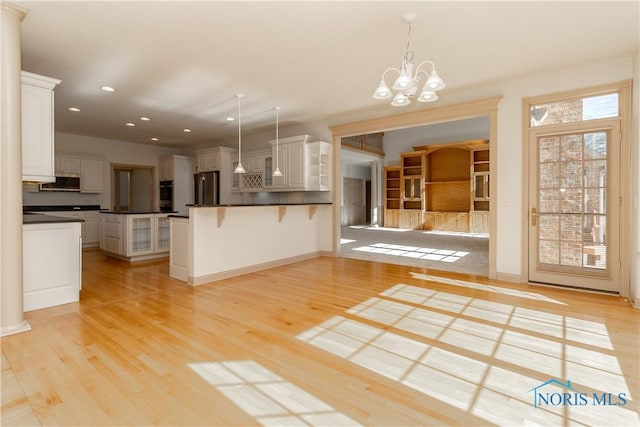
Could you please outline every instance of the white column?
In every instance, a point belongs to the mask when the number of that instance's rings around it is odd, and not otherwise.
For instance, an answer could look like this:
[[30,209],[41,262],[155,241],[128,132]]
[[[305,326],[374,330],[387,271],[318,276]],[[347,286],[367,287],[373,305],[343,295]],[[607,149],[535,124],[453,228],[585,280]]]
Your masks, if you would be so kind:
[[0,336],[31,330],[30,325],[24,320],[23,303],[22,201],[21,104],[21,21],[26,16],[27,10],[3,1],[0,7],[1,20],[0,79],[1,104],[0,109],[0,127],[1,131],[0,148],[0,255],[1,323]]

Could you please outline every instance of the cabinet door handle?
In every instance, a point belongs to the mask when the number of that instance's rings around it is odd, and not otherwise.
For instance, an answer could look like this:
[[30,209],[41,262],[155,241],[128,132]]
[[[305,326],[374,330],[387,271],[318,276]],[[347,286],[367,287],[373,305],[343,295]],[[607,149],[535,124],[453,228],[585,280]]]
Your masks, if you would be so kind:
[[539,215],[538,216],[537,210],[534,206],[532,209],[531,207],[531,224],[532,226],[536,226],[537,224],[537,219]]

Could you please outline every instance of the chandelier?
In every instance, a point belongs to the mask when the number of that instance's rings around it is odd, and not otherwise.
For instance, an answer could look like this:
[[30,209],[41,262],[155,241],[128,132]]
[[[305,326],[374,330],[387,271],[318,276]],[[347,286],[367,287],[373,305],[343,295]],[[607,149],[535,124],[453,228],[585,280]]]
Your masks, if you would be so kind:
[[[432,102],[438,99],[437,91],[442,89],[446,86],[444,82],[437,73],[433,62],[428,60],[422,62],[416,67],[414,73],[414,66],[412,62],[414,53],[411,49],[411,35],[412,23],[416,17],[415,13],[408,13],[403,17],[403,21],[407,23],[409,27],[408,32],[408,39],[404,56],[402,60],[402,65],[400,69],[394,68],[388,68],[383,72],[380,83],[373,95],[373,99],[387,99],[393,96],[392,90],[396,92],[391,103],[392,106],[404,106],[410,104],[410,98],[416,95],[423,75],[427,78],[425,83],[417,99],[420,102]],[[388,87],[384,79],[386,74],[391,71],[395,71],[398,75],[391,88]],[[431,73],[426,72],[422,67],[427,64],[431,65]]]

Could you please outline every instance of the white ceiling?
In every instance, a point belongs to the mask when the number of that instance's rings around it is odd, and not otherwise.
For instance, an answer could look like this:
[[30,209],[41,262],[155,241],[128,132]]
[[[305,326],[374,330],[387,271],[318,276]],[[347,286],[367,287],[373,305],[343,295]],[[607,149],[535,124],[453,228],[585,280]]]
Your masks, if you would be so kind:
[[[416,62],[431,59],[448,86],[440,92],[441,100],[434,104],[413,104],[400,111],[411,111],[446,104],[448,95],[463,93],[468,88],[515,76],[630,54],[638,50],[639,16],[638,1],[616,2],[499,2],[301,1],[295,2],[135,1],[47,1],[43,2],[15,1],[30,11],[22,23],[23,69],[63,80],[56,90],[56,127],[57,131],[135,142],[150,142],[150,137],[159,137],[159,144],[180,146],[214,141],[237,134],[237,124],[224,122],[227,115],[237,116],[236,93],[243,93],[243,133],[253,133],[273,127],[275,119],[274,106],[281,106],[282,127],[311,121],[331,125],[399,113],[398,109],[370,98],[384,69],[399,66],[407,40],[407,26],[400,18],[409,11],[418,13],[411,35]],[[105,93],[98,88],[103,84],[115,87],[116,93]],[[82,109],[78,114],[67,111],[72,105]],[[123,125],[129,121],[137,123],[134,129]],[[140,122],[140,116],[151,117],[151,122]]]

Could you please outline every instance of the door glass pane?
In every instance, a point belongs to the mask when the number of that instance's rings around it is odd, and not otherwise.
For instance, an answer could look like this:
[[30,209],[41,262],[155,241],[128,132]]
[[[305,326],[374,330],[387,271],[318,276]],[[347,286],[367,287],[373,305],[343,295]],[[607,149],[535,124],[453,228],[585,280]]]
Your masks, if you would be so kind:
[[533,127],[556,124],[578,122],[605,118],[618,117],[619,113],[619,100],[618,93],[613,93],[609,94],[594,96],[545,104],[533,105],[530,110],[530,125]]
[[538,137],[538,198],[537,203],[538,215],[538,263],[543,269],[545,264],[553,269],[566,267],[588,269],[606,269],[606,225],[607,213],[606,192],[607,158],[607,132],[592,132]]

